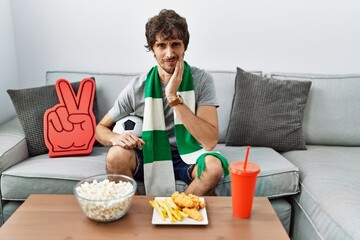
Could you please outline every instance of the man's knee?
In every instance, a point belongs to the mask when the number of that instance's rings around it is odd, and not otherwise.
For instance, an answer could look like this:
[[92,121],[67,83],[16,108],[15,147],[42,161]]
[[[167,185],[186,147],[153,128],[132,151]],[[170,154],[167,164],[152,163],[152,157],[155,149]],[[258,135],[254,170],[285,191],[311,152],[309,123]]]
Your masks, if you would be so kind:
[[218,180],[222,177],[223,173],[223,169],[221,161],[217,158],[213,156],[209,155],[205,158],[205,160],[206,170],[213,180],[214,179]]
[[114,146],[109,149],[109,150],[106,156],[106,168],[108,173],[124,173],[130,171],[131,173],[136,166],[136,158],[134,150],[131,150],[123,148],[119,146]]

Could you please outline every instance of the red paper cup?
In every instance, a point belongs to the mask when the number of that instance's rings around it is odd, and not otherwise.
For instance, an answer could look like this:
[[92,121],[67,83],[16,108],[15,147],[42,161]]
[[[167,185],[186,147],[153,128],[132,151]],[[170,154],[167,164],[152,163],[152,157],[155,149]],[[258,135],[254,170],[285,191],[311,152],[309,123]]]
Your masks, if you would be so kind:
[[244,170],[244,161],[238,161],[232,162],[229,166],[229,170],[231,173],[231,180],[232,202],[232,207],[234,216],[242,218],[246,218],[250,217],[251,213],[256,184],[257,176],[260,171],[260,169],[258,165],[254,163],[250,162],[247,163],[246,170]]

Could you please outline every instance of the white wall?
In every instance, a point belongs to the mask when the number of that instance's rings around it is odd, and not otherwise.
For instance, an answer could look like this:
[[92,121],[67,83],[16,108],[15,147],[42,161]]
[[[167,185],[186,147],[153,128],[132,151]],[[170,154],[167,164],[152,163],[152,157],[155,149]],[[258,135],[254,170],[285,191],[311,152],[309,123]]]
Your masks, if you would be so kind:
[[6,121],[16,114],[6,90],[10,88],[18,89],[17,67],[15,46],[15,42],[11,10],[10,0],[0,0],[0,90],[0,124]]
[[358,0],[316,1],[308,0],[298,1],[280,0],[266,1],[250,0],[246,1],[170,0],[147,1],[141,0],[123,1],[117,0],[12,0],[21,84],[29,86],[43,84],[45,71],[62,69],[71,70],[85,70],[107,72],[132,71],[147,71],[154,62],[152,55],[145,50],[144,25],[148,18],[156,14],[163,8],[173,8],[187,18],[191,36],[187,57],[189,63],[208,69],[220,69],[235,70],[236,66],[265,71],[288,71],[322,73],[349,73],[360,72],[360,4]]
[[144,33],[144,25],[148,18],[156,14],[163,8],[171,8],[187,18],[191,35],[189,48],[185,59],[191,64],[207,69],[215,69],[234,70],[238,66],[246,70],[278,71],[320,73],[360,73],[360,1],[356,0],[271,0],[239,0],[235,1],[201,0],[154,0],[150,1],[140,0],[123,1],[115,0],[12,0],[12,11],[14,20],[20,84],[22,88],[44,85],[45,71],[50,70],[77,70],[107,72],[133,72],[146,71],[155,63],[152,55],[143,47],[146,43]]

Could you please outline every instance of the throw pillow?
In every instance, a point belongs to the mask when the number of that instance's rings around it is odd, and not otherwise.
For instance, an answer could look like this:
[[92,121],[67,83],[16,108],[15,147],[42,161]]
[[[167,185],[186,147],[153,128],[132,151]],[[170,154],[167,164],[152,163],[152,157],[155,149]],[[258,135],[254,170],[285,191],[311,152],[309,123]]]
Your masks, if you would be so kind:
[[[11,89],[7,90],[24,131],[26,139],[29,155],[30,157],[42,154],[48,153],[48,149],[45,144],[44,139],[44,120],[43,120],[45,111],[50,108],[59,103],[55,87],[55,85],[48,85],[46,86],[33,88],[21,89]],[[97,109],[96,92],[95,94],[93,108],[96,119],[97,117]],[[76,82],[71,84],[76,94],[81,82]]]
[[237,67],[237,72],[235,84],[235,92],[227,135],[226,141],[226,145],[231,146],[247,146],[245,145],[270,147],[278,151],[302,150],[306,149],[304,136],[302,128],[303,115],[308,95],[311,85],[311,81],[280,80],[263,77],[246,72]]

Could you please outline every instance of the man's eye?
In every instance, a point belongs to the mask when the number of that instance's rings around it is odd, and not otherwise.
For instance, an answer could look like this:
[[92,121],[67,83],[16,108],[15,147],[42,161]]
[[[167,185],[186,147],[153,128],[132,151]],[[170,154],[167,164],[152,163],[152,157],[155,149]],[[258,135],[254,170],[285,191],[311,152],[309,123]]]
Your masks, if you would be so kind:
[[176,42],[172,44],[174,48],[175,47],[179,47],[180,45],[181,44]]
[[156,45],[160,48],[164,48],[165,46],[165,44],[164,43],[160,43]]

